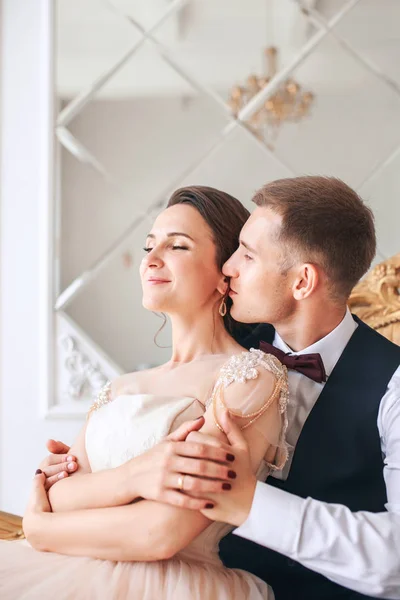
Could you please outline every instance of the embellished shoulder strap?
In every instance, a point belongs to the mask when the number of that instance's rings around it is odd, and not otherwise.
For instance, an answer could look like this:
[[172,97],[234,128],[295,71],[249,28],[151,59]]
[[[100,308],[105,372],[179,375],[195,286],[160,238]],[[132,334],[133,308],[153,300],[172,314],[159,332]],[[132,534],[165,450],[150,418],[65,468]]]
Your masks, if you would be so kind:
[[[262,351],[251,348],[249,352],[242,352],[241,354],[232,356],[222,367],[207,406],[212,403],[215,423],[218,429],[223,430],[218,420],[217,411],[218,406],[225,408],[235,417],[246,421],[240,428],[244,430],[261,417],[263,413],[267,410],[276,399],[279,398],[279,409],[282,414],[286,414],[289,394],[288,385],[287,370],[274,355],[267,354]],[[244,383],[248,380],[255,380],[259,375],[258,366],[270,371],[275,376],[276,382],[274,389],[271,395],[263,405],[256,411],[246,414],[233,410],[227,406],[224,397],[224,390],[234,382]]]
[[112,401],[111,387],[111,383],[109,380],[100,390],[96,398],[90,408],[87,416],[89,417],[91,413],[97,410],[102,406]]

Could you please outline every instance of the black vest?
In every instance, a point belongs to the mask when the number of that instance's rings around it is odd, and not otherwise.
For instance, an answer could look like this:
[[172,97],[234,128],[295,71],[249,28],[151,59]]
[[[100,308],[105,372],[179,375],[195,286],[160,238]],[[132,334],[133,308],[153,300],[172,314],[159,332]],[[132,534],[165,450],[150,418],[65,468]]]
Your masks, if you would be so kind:
[[[377,424],[379,405],[391,378],[400,364],[400,348],[354,317],[359,325],[352,336],[323,389],[300,434],[287,480],[283,481],[270,477],[269,484],[304,498],[309,497],[326,502],[344,504],[352,511],[384,512],[387,499],[383,474],[383,461]],[[220,555],[225,564],[230,567],[241,568],[256,574],[273,588],[277,600],[355,600],[367,597],[345,588],[310,570],[280,554],[231,534],[220,543]],[[244,343],[246,347],[257,347],[260,339],[273,343],[274,329],[268,325],[260,325]],[[265,518],[269,517],[266,505]]]

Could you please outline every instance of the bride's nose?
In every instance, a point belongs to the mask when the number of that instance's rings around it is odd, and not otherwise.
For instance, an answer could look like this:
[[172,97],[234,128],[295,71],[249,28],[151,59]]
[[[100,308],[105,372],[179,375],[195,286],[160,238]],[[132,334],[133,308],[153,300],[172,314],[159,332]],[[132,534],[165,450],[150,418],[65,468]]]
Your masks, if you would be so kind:
[[159,268],[163,266],[163,261],[161,257],[159,252],[154,248],[148,253],[146,263],[147,261],[147,267],[150,268]]

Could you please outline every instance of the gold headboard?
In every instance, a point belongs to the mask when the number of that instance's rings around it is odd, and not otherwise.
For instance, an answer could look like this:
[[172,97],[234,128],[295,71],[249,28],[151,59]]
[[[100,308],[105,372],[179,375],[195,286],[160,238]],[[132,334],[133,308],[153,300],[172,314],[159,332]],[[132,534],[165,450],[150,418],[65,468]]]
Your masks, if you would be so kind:
[[400,252],[394,256],[378,264],[369,272],[365,278],[354,287],[349,303],[352,312],[374,329],[395,343],[400,345]]
[[5,512],[0,511],[0,539],[5,540],[13,540],[20,539],[24,538],[22,527],[22,518]]

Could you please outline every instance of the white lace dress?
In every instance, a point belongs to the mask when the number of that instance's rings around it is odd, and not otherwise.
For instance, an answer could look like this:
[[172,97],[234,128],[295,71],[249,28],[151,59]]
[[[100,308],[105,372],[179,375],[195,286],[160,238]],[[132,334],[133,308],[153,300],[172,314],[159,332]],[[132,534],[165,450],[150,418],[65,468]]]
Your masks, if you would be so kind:
[[[39,552],[31,548],[27,542],[0,542],[0,600],[244,600],[272,600],[274,596],[268,585],[253,575],[244,571],[224,568],[218,556],[218,543],[233,527],[222,523],[212,523],[184,549],[170,560],[150,562],[117,562]],[[121,395],[110,401],[106,388],[100,396],[89,419],[86,436],[86,449],[93,472],[118,466],[150,448],[183,422],[204,414],[207,407],[191,397],[176,397],[145,394]],[[228,394],[228,388],[237,388],[240,392],[236,396],[246,400],[234,405],[238,412],[254,413],[261,410],[265,424],[269,410],[276,406],[280,421],[280,431],[276,432],[277,461],[280,452],[285,452],[284,435],[286,424],[287,381],[286,369],[274,358],[259,351],[251,351],[231,358],[221,371],[212,396],[214,403],[224,401],[231,407],[236,393]],[[276,377],[276,385],[272,397],[266,399],[262,392],[262,370],[272,371]],[[258,478],[265,480],[271,466],[262,461],[258,470]],[[135,532],[125,532],[134,539]],[[262,419],[256,420],[259,427]]]

